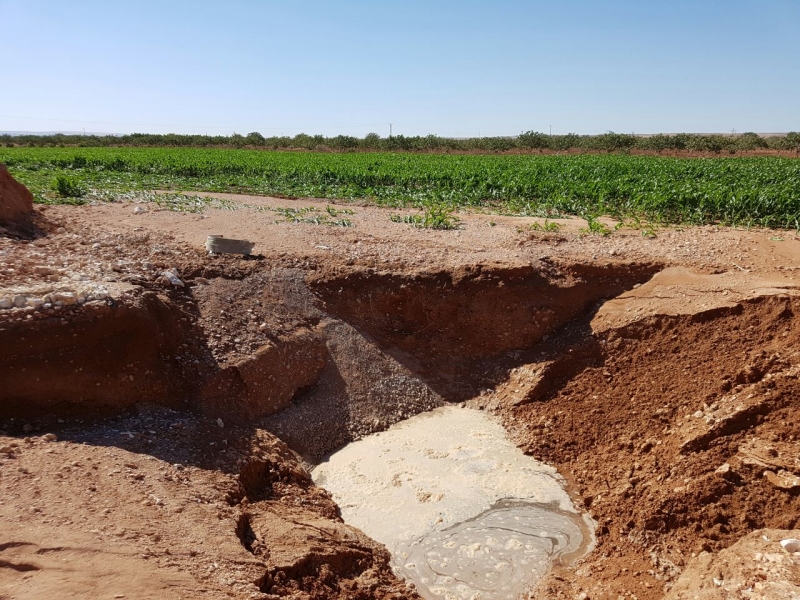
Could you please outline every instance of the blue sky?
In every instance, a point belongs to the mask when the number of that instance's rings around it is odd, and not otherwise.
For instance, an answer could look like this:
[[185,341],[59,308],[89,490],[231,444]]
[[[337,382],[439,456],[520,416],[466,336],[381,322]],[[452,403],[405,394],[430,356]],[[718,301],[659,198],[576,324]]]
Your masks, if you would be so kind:
[[0,90],[0,130],[81,130],[125,133],[134,131],[224,134],[258,131],[265,135],[308,133],[363,135],[374,130],[385,137],[392,121],[395,134],[512,135],[529,129],[555,133],[756,131],[773,132],[800,130],[800,0],[589,0],[397,1],[314,0],[258,1],[0,0],[0,51],[4,84]]

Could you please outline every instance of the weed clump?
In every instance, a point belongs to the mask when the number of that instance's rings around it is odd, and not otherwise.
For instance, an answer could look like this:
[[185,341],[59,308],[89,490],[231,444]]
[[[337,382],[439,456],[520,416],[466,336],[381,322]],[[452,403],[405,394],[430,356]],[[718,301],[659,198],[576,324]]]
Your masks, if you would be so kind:
[[587,223],[587,227],[580,230],[581,233],[593,235],[597,235],[605,237],[611,235],[612,231],[608,226],[597,220],[596,216],[590,214],[585,216]]
[[560,226],[558,223],[552,222],[547,219],[546,218],[543,224],[535,222],[530,225],[530,229],[534,231],[551,232],[557,232],[560,230]]
[[342,214],[351,215],[355,212],[348,209],[336,209],[331,206],[327,206],[324,213],[320,213],[318,209],[314,207],[300,208],[287,208],[281,207],[272,209],[278,214],[284,218],[284,222],[297,223],[343,227],[353,227],[352,220],[340,217]]
[[416,228],[442,230],[451,230],[458,229],[460,225],[460,220],[453,215],[454,210],[448,206],[442,205],[428,205],[421,213],[410,215],[402,215],[394,214],[389,217],[392,222],[398,222],[407,223]]
[[86,194],[86,190],[77,179],[64,175],[58,175],[53,183],[52,188],[61,198],[81,198]]

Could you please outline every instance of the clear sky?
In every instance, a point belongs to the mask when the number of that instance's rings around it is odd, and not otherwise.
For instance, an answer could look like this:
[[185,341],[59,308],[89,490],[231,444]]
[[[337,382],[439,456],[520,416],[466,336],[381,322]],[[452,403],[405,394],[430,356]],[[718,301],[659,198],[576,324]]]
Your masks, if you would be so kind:
[[392,121],[395,134],[436,134],[449,136],[512,135],[528,130],[561,133],[637,132],[782,132],[800,129],[800,0],[260,0],[194,1],[170,0],[0,0],[0,130],[192,133],[225,134],[258,131],[265,135],[308,133],[359,135],[374,131],[385,137]]

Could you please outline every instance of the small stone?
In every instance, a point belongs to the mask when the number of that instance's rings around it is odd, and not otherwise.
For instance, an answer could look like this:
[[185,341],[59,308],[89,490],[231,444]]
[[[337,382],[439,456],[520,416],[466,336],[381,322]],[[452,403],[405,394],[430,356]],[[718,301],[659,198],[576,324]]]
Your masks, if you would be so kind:
[[145,213],[148,211],[140,206],[136,206],[133,210],[133,214],[137,214],[136,215]]
[[78,300],[77,295],[72,292],[56,292],[51,295],[56,305],[60,303],[64,305],[69,305],[76,304]]
[[723,475],[723,476],[730,473],[732,469],[731,468],[730,464],[726,463],[725,463],[719,467],[715,470],[715,473],[719,475]]
[[216,421],[217,425],[221,428],[224,428],[224,423],[222,419],[220,418],[219,417]]
[[33,431],[33,426],[28,423],[27,423],[23,425],[22,429],[23,433],[29,433]]
[[177,275],[177,269],[172,269],[162,272],[162,277],[168,281],[172,285],[178,287],[185,287],[184,283]]
[[766,480],[775,487],[783,490],[790,491],[800,487],[800,478],[795,475],[784,470],[781,470],[776,473],[772,471],[766,470],[763,475]]
[[27,297],[23,295],[19,294],[15,295],[12,302],[13,302],[14,307],[21,308],[27,305]]
[[693,415],[693,417],[697,418],[701,418],[705,415],[704,414],[702,411],[698,410]]
[[3,454],[10,455],[14,453],[14,449],[12,447],[8,446],[0,446],[0,454]]
[[44,441],[53,442],[57,441],[57,436],[52,433],[48,433],[41,437]]
[[781,540],[780,544],[787,552],[791,553],[800,552],[800,540],[793,538]]

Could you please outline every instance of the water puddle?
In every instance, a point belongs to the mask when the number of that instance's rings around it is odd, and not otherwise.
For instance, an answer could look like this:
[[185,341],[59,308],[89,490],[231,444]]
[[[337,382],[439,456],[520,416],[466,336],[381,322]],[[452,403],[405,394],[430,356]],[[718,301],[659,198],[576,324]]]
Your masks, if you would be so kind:
[[344,520],[385,545],[392,554],[392,565],[398,575],[414,583],[419,594],[429,600],[486,600],[518,598],[535,585],[555,561],[567,562],[586,554],[594,544],[591,519],[575,510],[564,488],[564,481],[554,468],[525,455],[508,439],[502,425],[482,411],[446,406],[399,423],[388,430],[353,443],[331,455],[311,472],[316,483],[330,491],[341,509]]

